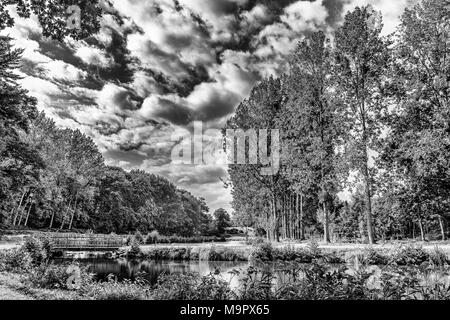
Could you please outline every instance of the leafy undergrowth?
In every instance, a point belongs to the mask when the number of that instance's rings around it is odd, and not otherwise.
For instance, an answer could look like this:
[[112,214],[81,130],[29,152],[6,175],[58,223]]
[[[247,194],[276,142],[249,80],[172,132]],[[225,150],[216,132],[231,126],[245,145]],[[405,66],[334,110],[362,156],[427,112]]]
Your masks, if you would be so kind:
[[352,254],[346,260],[352,260],[364,265],[386,265],[409,266],[420,266],[426,264],[436,267],[442,267],[450,265],[450,260],[445,252],[441,249],[437,247],[430,251],[425,250],[420,246],[408,245],[406,246],[398,246],[392,250],[377,250],[373,248],[367,248],[361,251]]
[[131,258],[137,258],[153,260],[164,260],[187,261],[196,261],[200,260],[209,261],[249,261],[249,255],[248,250],[215,246],[213,245],[205,247],[158,247],[146,248],[144,252],[139,248],[132,245],[128,251],[122,253],[122,255]]
[[320,249],[317,242],[310,242],[307,248],[295,248],[291,246],[287,246],[279,248],[274,248],[270,243],[264,242],[266,243],[257,244],[254,248],[251,254],[251,260],[256,261],[268,262],[277,261],[295,261],[299,263],[310,263],[314,260],[320,260],[329,263],[345,263],[344,259],[334,252],[326,252]]

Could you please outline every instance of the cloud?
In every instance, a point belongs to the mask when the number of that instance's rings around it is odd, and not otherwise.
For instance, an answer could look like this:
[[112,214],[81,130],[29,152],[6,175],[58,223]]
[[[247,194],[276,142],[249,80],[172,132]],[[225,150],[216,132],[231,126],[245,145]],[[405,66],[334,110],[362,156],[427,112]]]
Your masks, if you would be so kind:
[[328,11],[323,5],[322,1],[316,1],[312,2],[306,1],[297,1],[284,9],[284,15],[280,16],[281,21],[285,23],[295,32],[300,32],[308,30],[317,30],[319,27],[324,25],[325,21],[328,16]]
[[76,67],[59,60],[53,60],[48,62],[43,65],[47,72],[47,76],[51,77],[51,78],[59,80],[74,81],[79,81],[87,77],[87,72],[79,69]]
[[106,68],[112,64],[112,63],[111,59],[107,56],[105,52],[98,48],[87,46],[81,46],[76,50],[75,55],[75,56],[80,58],[83,62],[89,65],[100,66],[98,67]]
[[194,118],[193,111],[188,107],[183,104],[183,102],[179,103],[170,100],[160,96],[152,95],[145,100],[139,112],[144,118],[149,119],[153,119],[157,121],[167,121],[170,123],[177,125],[186,125],[195,119]]
[[131,100],[130,92],[124,88],[111,83],[107,83],[99,93],[97,98],[97,102],[99,106],[112,113],[118,114],[122,114],[128,110],[132,110],[136,109],[136,102]]
[[352,10],[357,6],[361,7],[364,6],[369,5],[373,6],[375,10],[379,10],[383,15],[383,21],[384,25],[383,32],[385,34],[389,34],[395,31],[397,26],[400,22],[400,17],[406,8],[411,6],[418,2],[418,0],[399,0],[395,1],[381,0],[368,1],[370,0],[352,0],[346,2],[343,7],[343,12],[347,11]]

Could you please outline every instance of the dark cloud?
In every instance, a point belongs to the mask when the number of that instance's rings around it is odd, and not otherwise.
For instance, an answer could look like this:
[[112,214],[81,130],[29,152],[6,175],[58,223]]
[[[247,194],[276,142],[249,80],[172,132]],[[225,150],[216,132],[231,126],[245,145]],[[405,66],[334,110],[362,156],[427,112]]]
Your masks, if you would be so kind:
[[329,15],[326,20],[326,21],[329,25],[334,26],[339,23],[342,19],[343,11],[343,9],[345,2],[344,0],[323,0],[323,4],[326,8],[329,14]]
[[176,103],[175,102],[157,97],[153,98],[153,97],[146,100],[142,106],[144,114],[149,117],[156,120],[167,121],[172,124],[179,125],[187,125],[195,119],[194,112],[188,107],[182,104]]

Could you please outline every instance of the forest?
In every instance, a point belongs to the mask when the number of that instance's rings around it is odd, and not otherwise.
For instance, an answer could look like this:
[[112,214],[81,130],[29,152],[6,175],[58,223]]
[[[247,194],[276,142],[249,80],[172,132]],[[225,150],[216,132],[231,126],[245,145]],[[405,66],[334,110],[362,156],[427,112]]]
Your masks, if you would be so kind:
[[260,176],[258,165],[232,165],[229,169],[233,198],[234,220],[244,226],[254,226],[271,241],[320,237],[326,242],[353,241],[369,243],[396,239],[444,240],[448,235],[450,188],[450,108],[449,104],[450,58],[450,11],[447,1],[425,1],[405,10],[395,34],[383,35],[382,16],[370,6],[358,7],[347,13],[341,26],[330,36],[320,31],[307,35],[290,56],[286,72],[281,76],[266,79],[254,87],[249,97],[239,105],[234,116],[227,122],[227,129],[271,128],[280,130],[281,156],[281,170],[273,176]]
[[18,77],[13,71],[20,66],[21,50],[12,48],[11,39],[7,37],[0,37],[0,136],[0,228],[20,228],[68,230],[81,229],[104,233],[124,233],[137,231],[146,232],[155,230],[164,235],[172,235],[191,236],[197,234],[208,234],[214,228],[209,210],[204,200],[176,187],[165,178],[139,170],[134,170],[129,172],[117,167],[106,166],[102,156],[92,139],[78,130],[57,128],[53,121],[37,111],[36,100],[17,84]]

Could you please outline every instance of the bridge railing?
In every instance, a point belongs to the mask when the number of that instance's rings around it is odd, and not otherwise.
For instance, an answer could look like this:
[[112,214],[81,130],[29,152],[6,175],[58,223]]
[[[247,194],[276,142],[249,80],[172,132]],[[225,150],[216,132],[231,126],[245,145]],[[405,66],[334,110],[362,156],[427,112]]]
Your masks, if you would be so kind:
[[85,250],[99,250],[118,249],[124,245],[124,238],[120,236],[114,235],[85,234],[68,233],[55,233],[51,234],[46,234],[46,236],[50,241],[52,250],[66,250],[70,249]]

